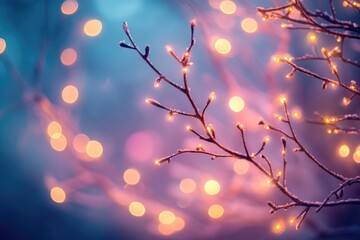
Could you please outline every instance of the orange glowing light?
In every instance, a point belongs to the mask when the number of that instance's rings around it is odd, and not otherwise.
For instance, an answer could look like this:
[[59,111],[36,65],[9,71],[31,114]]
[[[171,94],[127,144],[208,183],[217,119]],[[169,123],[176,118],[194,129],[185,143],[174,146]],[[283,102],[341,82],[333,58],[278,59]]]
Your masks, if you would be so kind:
[[245,105],[245,104],[242,98],[238,96],[234,96],[230,98],[229,102],[229,106],[232,111],[237,112],[241,112],[243,109]]
[[51,121],[53,122],[50,122],[47,128],[47,132],[50,138],[56,139],[60,137],[62,134],[62,129],[61,125],[57,122],[55,121]]
[[127,184],[132,185],[137,185],[135,184],[139,183],[140,179],[140,173],[135,169],[129,168],[131,169],[128,169],[124,172],[123,177],[124,180]]
[[53,187],[50,192],[50,196],[53,201],[57,203],[63,203],[66,199],[66,194],[64,190],[60,187]]
[[311,32],[307,34],[307,39],[309,43],[315,44],[317,41],[317,37],[315,33]]
[[89,141],[90,140],[88,136],[84,134],[77,134],[73,139],[73,146],[75,150],[76,151],[80,153],[85,153],[86,151],[86,146]]
[[220,184],[215,180],[209,180],[205,183],[204,188],[205,192],[210,195],[215,195],[219,193],[220,189]]
[[158,219],[159,217],[159,221],[163,224],[168,225],[174,223],[176,218],[175,214],[172,212],[167,210],[160,212]]
[[238,160],[234,163],[233,168],[234,172],[239,175],[243,175],[247,173],[249,169],[249,163],[245,160]]
[[285,226],[284,221],[280,220],[276,220],[272,222],[272,232],[276,234],[282,234],[285,230]]
[[6,47],[6,41],[2,38],[0,38],[0,55],[5,51]]
[[62,134],[61,133],[56,137],[58,138],[51,138],[50,141],[51,147],[56,151],[64,151],[67,145],[67,141],[66,137]]
[[179,186],[181,191],[184,193],[190,193],[194,192],[196,188],[196,184],[192,179],[186,178],[181,181]]
[[241,27],[243,30],[244,31],[248,33],[253,33],[257,31],[258,27],[258,25],[256,21],[252,18],[246,18],[244,19],[243,19],[241,23]]
[[172,226],[173,230],[177,231],[181,231],[185,226],[185,222],[183,218],[179,217],[176,217],[175,220],[171,226]]
[[68,15],[74,14],[77,11],[78,7],[78,2],[75,0],[66,0],[62,3],[61,8],[61,10],[63,14]]
[[216,51],[221,54],[225,55],[229,53],[231,50],[231,44],[229,40],[222,38],[220,38],[215,41],[215,45],[214,46]]
[[360,144],[356,149],[354,153],[353,154],[353,159],[356,163],[360,163]]
[[96,19],[92,19],[88,21],[85,24],[83,29],[85,34],[89,36],[94,37],[100,34],[102,30],[102,25],[101,21],[100,21]]
[[135,201],[130,203],[128,209],[130,213],[134,216],[139,217],[143,216],[145,214],[146,210],[143,204],[139,202],[138,202]]
[[235,13],[236,11],[236,5],[233,1],[227,0],[225,0],[221,2],[219,6],[220,10],[225,14],[230,15]]
[[79,95],[78,90],[75,86],[71,85],[68,85],[67,87],[66,85],[62,91],[62,97],[63,101],[69,104],[72,104],[76,102],[78,98]]
[[339,155],[344,158],[348,156],[350,152],[350,150],[348,146],[349,145],[344,144],[340,146],[338,150]]
[[174,228],[173,230],[172,226],[165,224],[159,223],[158,228],[158,230],[162,235],[167,236],[168,236],[174,233]]
[[77,58],[77,53],[74,49],[70,48],[66,48],[68,49],[63,50],[60,57],[61,63],[66,66],[70,66],[74,64],[76,62]]
[[87,153],[89,157],[96,159],[100,157],[102,157],[101,156],[103,152],[103,148],[100,142],[99,142],[95,140],[90,140],[92,141],[88,141],[86,145],[86,153]]
[[212,218],[216,219],[222,217],[224,213],[224,209],[221,205],[217,204],[213,204],[215,205],[210,206],[208,210],[208,215]]

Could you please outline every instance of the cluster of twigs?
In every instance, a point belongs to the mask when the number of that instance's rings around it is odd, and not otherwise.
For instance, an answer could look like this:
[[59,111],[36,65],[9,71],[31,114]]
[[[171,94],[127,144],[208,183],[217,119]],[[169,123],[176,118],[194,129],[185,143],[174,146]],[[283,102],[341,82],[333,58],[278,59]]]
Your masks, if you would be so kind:
[[[289,199],[288,203],[278,205],[271,202],[268,203],[271,208],[271,213],[275,213],[279,210],[295,207],[302,207],[303,209],[293,221],[297,221],[296,228],[298,229],[305,218],[310,209],[315,208],[318,213],[323,207],[329,207],[343,205],[360,204],[360,199],[354,198],[343,199],[343,189],[355,183],[360,183],[360,176],[349,178],[342,175],[331,170],[313,155],[309,151],[298,138],[293,127],[289,114],[286,99],[282,97],[281,102],[283,106],[285,116],[280,119],[286,125],[287,130],[280,129],[269,124],[264,121],[260,121],[258,125],[263,125],[267,129],[281,134],[282,150],[282,171],[275,174],[273,165],[269,158],[262,153],[269,139],[265,138],[258,150],[253,152],[249,149],[245,135],[245,128],[241,123],[237,123],[236,127],[239,131],[242,141],[243,147],[241,151],[232,149],[224,145],[216,136],[216,131],[213,125],[209,124],[206,118],[207,109],[215,98],[215,93],[211,92],[203,108],[193,100],[188,83],[188,67],[192,65],[190,61],[191,51],[195,43],[194,36],[195,21],[191,21],[191,37],[190,44],[180,59],[172,49],[168,49],[169,52],[182,67],[182,71],[183,83],[180,85],[164,75],[149,59],[150,47],[146,46],[144,52],[138,47],[130,33],[129,27],[125,21],[123,24],[123,29],[130,42],[129,44],[122,41],[118,44],[122,47],[136,51],[147,64],[158,76],[156,84],[164,81],[183,94],[192,108],[192,112],[185,112],[165,105],[153,99],[146,99],[146,102],[155,106],[168,112],[170,116],[177,114],[194,120],[200,123],[202,129],[194,129],[189,125],[185,128],[200,139],[216,146],[219,152],[213,152],[206,150],[201,144],[193,149],[180,149],[168,156],[155,161],[158,164],[169,162],[174,158],[180,155],[187,154],[200,154],[210,156],[212,160],[219,158],[229,158],[242,159],[246,160],[253,165],[263,174],[270,179],[270,182],[276,186],[280,192]],[[292,151],[301,153],[326,173],[340,182],[339,186],[335,187],[322,201],[309,201],[302,199],[291,191],[286,184],[287,178],[287,161],[286,154],[288,141],[293,142],[297,147]]]
[[[355,98],[360,96],[360,89],[355,80],[345,81],[341,76],[337,67],[336,62],[349,65],[355,70],[360,70],[360,63],[354,60],[347,58],[344,53],[347,41],[355,40],[356,41],[360,39],[360,28],[357,22],[340,20],[337,16],[335,7],[332,0],[328,0],[329,7],[331,14],[320,10],[312,11],[307,8],[301,0],[290,0],[282,6],[271,8],[257,8],[258,12],[262,15],[264,20],[271,19],[278,19],[287,21],[281,24],[281,28],[292,30],[305,30],[323,34],[328,36],[332,36],[337,46],[330,50],[323,47],[319,53],[316,46],[317,36],[313,33],[309,36],[309,40],[313,45],[314,49],[313,54],[309,54],[299,57],[275,57],[274,60],[278,62],[284,62],[293,68],[286,76],[288,78],[292,77],[296,72],[309,76],[322,82],[322,88],[325,89],[330,85],[333,87],[339,87],[345,90],[348,95],[341,100],[345,106],[350,104]],[[343,133],[348,134],[360,134],[360,129],[355,125],[349,128],[339,125],[340,122],[347,121],[358,122],[360,117],[356,112],[342,116],[323,117],[317,114],[317,120],[311,120],[305,119],[305,122],[323,125],[330,127],[327,131],[331,134]],[[310,61],[320,61],[328,64],[332,79],[301,66],[301,62],[308,62]],[[344,1],[344,6],[351,5],[354,9],[359,10],[358,4],[354,1]]]

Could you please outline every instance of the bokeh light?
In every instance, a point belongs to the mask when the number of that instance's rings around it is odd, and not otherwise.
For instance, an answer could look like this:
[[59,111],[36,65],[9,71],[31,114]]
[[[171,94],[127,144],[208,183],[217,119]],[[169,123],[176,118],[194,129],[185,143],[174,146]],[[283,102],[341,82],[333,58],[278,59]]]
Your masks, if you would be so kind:
[[245,104],[242,98],[238,96],[234,96],[230,98],[229,102],[229,106],[232,111],[237,112],[241,112],[243,109],[245,105]]
[[360,144],[356,149],[353,154],[353,159],[356,163],[360,163]]
[[224,209],[223,206],[222,206],[218,204],[213,204],[215,205],[211,205],[208,210],[208,215],[212,218],[216,219],[222,217],[224,213]]
[[165,210],[160,213],[158,218],[161,223],[164,224],[168,225],[174,223],[174,222],[176,218],[175,214],[171,211]]
[[124,180],[127,184],[132,185],[136,185],[140,180],[140,173],[135,169],[131,168],[129,169],[128,169],[124,172],[123,177]]
[[219,6],[220,10],[225,14],[230,15],[235,13],[236,11],[236,5],[233,1],[227,0],[225,0],[221,2]]
[[128,209],[129,211],[133,216],[140,217],[144,215],[146,210],[143,204],[139,202],[138,202],[135,201],[130,203]]
[[86,22],[83,29],[85,34],[89,36],[94,37],[100,34],[102,30],[102,24],[100,20],[96,19],[91,19]]
[[344,158],[348,156],[350,152],[349,146],[345,144],[344,144],[340,146],[338,150],[339,155]]
[[285,230],[285,224],[283,220],[274,220],[271,225],[271,229],[273,233],[278,234],[282,234]]
[[53,187],[50,192],[50,196],[53,201],[57,203],[63,203],[66,199],[66,194],[64,190],[60,187]]
[[6,41],[2,38],[0,38],[0,54],[1,54],[5,51],[6,47]]
[[175,220],[172,225],[171,225],[174,230],[177,231],[181,231],[185,226],[185,222],[183,218],[176,216]]
[[86,146],[89,141],[90,140],[88,136],[84,134],[77,134],[73,139],[73,147],[75,150],[76,151],[80,153],[85,153],[86,151]]
[[61,8],[61,10],[63,14],[68,15],[74,14],[77,11],[78,7],[78,2],[75,0],[66,0],[62,3]]
[[50,138],[52,138],[56,139],[60,137],[62,133],[62,128],[60,124],[56,121],[53,121],[49,123],[47,128],[47,132]]
[[67,85],[69,86],[65,86],[62,91],[62,97],[63,101],[69,104],[72,104],[76,102],[78,98],[79,95],[78,90],[75,86],[71,85]]
[[88,141],[86,145],[86,152],[88,155],[90,157],[94,159],[100,158],[103,152],[103,148],[101,143],[95,140],[90,140],[92,141]]
[[256,32],[258,28],[258,24],[257,24],[256,20],[255,20],[252,18],[246,18],[241,21],[241,27],[243,30],[244,31],[248,33],[252,33]]
[[215,45],[214,46],[216,51],[221,54],[225,55],[229,53],[231,50],[231,45],[230,41],[224,38],[220,38],[215,41]]
[[215,195],[219,193],[220,189],[220,184],[215,180],[209,180],[205,182],[204,188],[205,192],[210,195]]
[[316,44],[317,40],[317,37],[315,33],[311,32],[307,34],[307,38],[308,42],[312,44]]
[[192,179],[186,178],[181,181],[179,186],[182,192],[185,193],[190,193],[194,192],[196,188],[196,184]]
[[159,223],[158,227],[158,231],[161,232],[159,233],[165,236],[168,236],[174,233],[176,231],[172,228],[173,227],[167,224]]
[[63,50],[60,57],[61,63],[66,66],[70,66],[74,64],[76,62],[77,58],[77,51],[72,48],[68,48],[64,50]]
[[56,138],[51,138],[50,141],[51,147],[56,151],[64,151],[66,149],[67,145],[67,141],[66,137],[62,134],[58,134]]
[[233,169],[235,173],[239,175],[243,175],[247,173],[249,169],[249,164],[247,160],[243,160],[239,159],[241,160],[236,160],[236,161],[233,166]]

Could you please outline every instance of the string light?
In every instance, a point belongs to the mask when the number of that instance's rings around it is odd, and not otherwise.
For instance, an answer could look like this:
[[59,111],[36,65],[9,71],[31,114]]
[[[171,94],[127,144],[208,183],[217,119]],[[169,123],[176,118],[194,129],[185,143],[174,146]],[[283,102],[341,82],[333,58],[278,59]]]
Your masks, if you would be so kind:
[[77,51],[72,48],[68,48],[64,50],[63,50],[60,57],[61,63],[66,66],[70,66],[74,64],[76,62],[77,58]]
[[317,37],[315,33],[311,32],[312,33],[308,33],[307,38],[309,43],[314,44],[316,44],[317,40]]
[[184,193],[188,194],[194,192],[196,188],[196,184],[192,179],[186,178],[181,181],[179,186],[181,191]]

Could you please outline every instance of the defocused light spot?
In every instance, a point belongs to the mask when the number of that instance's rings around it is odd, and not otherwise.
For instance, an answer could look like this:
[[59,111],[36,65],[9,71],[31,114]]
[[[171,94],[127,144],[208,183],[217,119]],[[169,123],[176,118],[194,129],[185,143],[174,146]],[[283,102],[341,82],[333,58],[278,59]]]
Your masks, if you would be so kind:
[[67,0],[63,2],[61,8],[62,13],[66,15],[70,15],[76,12],[78,8],[78,2],[75,0]]
[[170,211],[164,210],[166,211],[162,211],[159,215],[159,221],[163,224],[167,224],[167,225],[171,224],[175,221],[176,217],[174,213]]
[[185,178],[187,179],[183,179],[180,183],[180,188],[183,193],[190,193],[194,192],[194,191],[196,187],[196,186],[195,182],[191,179]]
[[225,14],[226,14],[230,15],[235,13],[236,11],[236,5],[233,1],[227,0],[221,2],[219,7],[221,11]]
[[53,122],[50,122],[47,128],[47,132],[50,138],[52,138],[56,139],[60,137],[62,133],[62,129],[61,125],[57,122],[55,121],[51,121]]
[[170,226],[171,225],[159,223],[158,227],[158,231],[163,235],[167,236],[172,234],[174,233],[174,229]]
[[78,90],[75,86],[71,85],[65,86],[62,92],[62,97],[63,101],[69,104],[75,103],[78,98]]
[[229,106],[232,111],[237,112],[241,112],[243,109],[245,105],[245,104],[242,98],[238,96],[234,96],[230,98],[229,102]]
[[1,54],[5,51],[6,47],[6,41],[2,38],[0,38],[0,54]]
[[124,180],[127,184],[132,185],[136,185],[140,180],[140,173],[135,169],[128,169],[124,172],[123,177]]
[[84,134],[77,134],[73,139],[73,146],[75,150],[76,151],[80,153],[85,153],[86,151],[86,146],[89,141],[90,140],[88,136]]
[[67,140],[63,134],[58,134],[60,135],[56,138],[52,138],[50,139],[50,143],[53,149],[57,151],[64,151],[67,145]]
[[356,163],[360,163],[360,146],[358,146],[353,154],[353,159]]
[[226,39],[222,38],[215,40],[215,50],[219,53],[224,55],[229,53],[231,50],[231,43]]
[[58,203],[63,203],[66,199],[66,194],[64,190],[60,187],[53,187],[50,192],[51,199],[55,202]]
[[93,37],[99,35],[102,30],[102,25],[101,21],[100,21],[96,19],[92,19],[92,20],[87,21],[84,26],[84,31],[86,35]]
[[96,159],[94,158],[99,158],[101,156],[103,152],[103,148],[100,142],[99,142],[95,140],[90,140],[92,141],[88,141],[88,143],[86,145],[86,152],[88,155],[90,157]]
[[309,43],[315,44],[317,42],[317,38],[315,33],[311,32],[307,34],[307,39]]
[[348,146],[349,145],[343,144],[345,145],[341,145],[338,150],[340,156],[344,158],[348,156],[350,152],[350,150]]
[[177,231],[181,231],[185,226],[185,221],[180,217],[176,217],[175,220],[171,226],[172,226],[173,230]]
[[253,33],[257,31],[258,25],[256,21],[254,19],[250,18],[244,18],[246,19],[242,20],[241,25],[242,29],[246,32],[249,33]]
[[154,157],[156,146],[158,139],[156,134],[149,131],[143,131],[141,132],[137,132],[131,135],[126,142],[125,147],[125,151],[128,157],[133,160],[138,161],[147,161],[150,159],[154,158]]
[[74,49],[70,48],[68,48],[63,51],[62,52],[60,58],[62,64],[66,66],[70,66],[74,64],[76,62],[77,58],[77,53]]
[[215,180],[209,180],[205,183],[204,188],[205,192],[210,195],[217,195],[215,194],[219,193],[220,189],[220,184]]
[[217,9],[219,9],[221,0],[209,0],[209,4],[212,8]]
[[224,212],[224,208],[220,205],[219,204],[215,204],[211,206],[210,206],[208,210],[208,215],[212,218],[216,219],[222,217]]
[[272,222],[272,232],[278,234],[280,234],[284,232],[285,228],[285,226],[284,221],[280,220],[276,220]]
[[139,202],[131,202],[128,209],[129,209],[129,211],[133,216],[140,217],[144,215],[145,213],[145,208],[143,204]]
[[245,160],[238,160],[234,163],[233,170],[234,170],[236,174],[241,175],[243,175],[248,172],[249,167],[249,163]]

